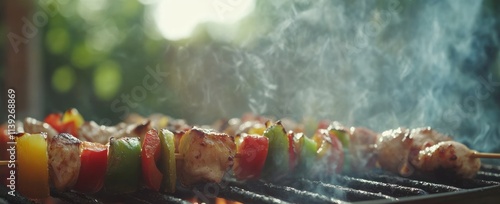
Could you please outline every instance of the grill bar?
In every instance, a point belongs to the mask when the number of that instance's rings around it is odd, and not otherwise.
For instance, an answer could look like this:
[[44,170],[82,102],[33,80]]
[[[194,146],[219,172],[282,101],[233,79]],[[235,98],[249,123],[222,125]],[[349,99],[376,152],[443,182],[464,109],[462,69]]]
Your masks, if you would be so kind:
[[52,197],[56,197],[64,201],[71,203],[79,203],[98,204],[103,204],[95,198],[88,196],[88,195],[72,191],[61,192],[54,189],[51,189],[50,193]]
[[163,203],[182,204],[189,204],[189,202],[179,198],[170,195],[157,193],[150,190],[144,189],[137,192],[130,196],[136,199],[144,201],[147,203]]
[[490,172],[492,173],[496,173],[500,174],[500,166],[496,166],[488,164],[483,164],[480,169],[482,171]]
[[346,176],[337,176],[336,178],[337,182],[348,187],[371,192],[376,193],[381,193],[386,195],[390,195],[394,197],[402,197],[413,196],[424,195],[428,193],[423,190],[418,188],[402,186],[389,183],[385,183],[374,181]]
[[[300,202],[323,203],[341,203],[341,201],[326,196],[311,192],[298,190],[292,187],[279,186],[272,184],[264,184],[267,193],[279,196],[279,198],[283,198],[291,202]],[[287,199],[286,195],[293,195]]]
[[338,199],[347,201],[351,202],[360,201],[382,199],[393,200],[397,200],[396,198],[386,195],[378,193],[374,193],[345,187],[337,185],[325,183],[318,181],[314,181],[303,179],[298,179],[300,180],[290,182],[289,185],[302,189],[322,194],[332,195],[334,197]]
[[387,183],[391,183],[404,186],[410,186],[419,188],[429,193],[434,193],[453,192],[457,191],[462,190],[461,188],[440,184],[410,179],[397,176],[382,175],[380,174],[369,173],[364,176],[368,179],[382,182]]
[[500,173],[496,173],[481,171],[480,170],[477,174],[476,178],[478,179],[492,181],[500,182]]
[[245,203],[254,203],[263,204],[261,203],[270,204],[285,204],[289,203],[276,198],[263,195],[252,192],[235,186],[228,186],[225,188],[221,189],[219,196],[223,197],[227,199],[233,200]]
[[258,192],[264,194],[270,195],[288,202],[297,203],[343,203],[340,200],[316,193],[307,191],[300,190],[292,187],[286,186],[282,186],[271,183],[264,183],[259,181],[255,181],[247,184],[243,187],[251,191]]
[[460,188],[467,189],[471,189],[485,187],[497,185],[500,185],[500,183],[494,181],[490,181],[477,179],[456,179],[450,178],[437,180],[436,178],[430,178],[432,179],[426,178],[418,178],[419,181],[421,179],[430,182],[435,182],[446,185],[454,186]]

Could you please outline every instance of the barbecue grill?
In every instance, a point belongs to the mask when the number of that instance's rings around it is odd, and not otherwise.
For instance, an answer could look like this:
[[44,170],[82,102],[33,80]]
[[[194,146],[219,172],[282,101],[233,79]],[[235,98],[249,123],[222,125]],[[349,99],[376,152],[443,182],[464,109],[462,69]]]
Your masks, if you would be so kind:
[[[357,175],[336,175],[329,178],[313,178],[309,179],[299,178],[285,178],[278,182],[250,181],[244,182],[228,179],[219,184],[202,184],[190,189],[180,187],[174,195],[163,194],[143,189],[133,194],[117,195],[112,196],[102,194],[88,195],[72,191],[64,192],[51,190],[51,196],[63,202],[74,203],[105,203],[110,202],[117,203],[190,203],[184,199],[197,197],[198,202],[215,203],[215,197],[246,203],[374,203],[497,203],[500,199],[500,166],[483,164],[475,179],[460,179],[444,176],[439,177],[419,176],[404,178],[388,172],[377,170]],[[1,196],[6,202],[24,204],[33,202],[18,194],[14,197],[7,194],[8,190],[3,184],[0,191]]]

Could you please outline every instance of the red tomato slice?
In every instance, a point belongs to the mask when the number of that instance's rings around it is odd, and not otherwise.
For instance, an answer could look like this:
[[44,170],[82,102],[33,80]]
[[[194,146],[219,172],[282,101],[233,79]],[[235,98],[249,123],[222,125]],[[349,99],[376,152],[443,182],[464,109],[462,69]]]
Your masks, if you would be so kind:
[[293,131],[289,131],[288,135],[287,133],[289,144],[289,166],[290,172],[293,172],[298,162],[297,156],[297,152],[294,143],[294,135]]
[[235,159],[235,164],[233,170],[237,178],[241,179],[241,180],[253,178],[259,178],[267,156],[268,151],[269,139],[266,137],[258,135],[247,135],[242,137],[240,145],[237,147],[237,151],[240,156],[238,159]]
[[143,180],[146,186],[152,190],[159,191],[161,183],[163,176],[156,164],[156,163],[160,157],[160,139],[157,130],[153,129],[147,132],[144,138],[142,145],[142,150],[141,154],[142,166]]
[[80,170],[77,182],[73,188],[78,191],[86,193],[95,193],[99,191],[103,186],[107,165],[107,154],[108,150],[106,145],[101,144],[97,143],[93,143],[84,141],[82,144],[81,163]]

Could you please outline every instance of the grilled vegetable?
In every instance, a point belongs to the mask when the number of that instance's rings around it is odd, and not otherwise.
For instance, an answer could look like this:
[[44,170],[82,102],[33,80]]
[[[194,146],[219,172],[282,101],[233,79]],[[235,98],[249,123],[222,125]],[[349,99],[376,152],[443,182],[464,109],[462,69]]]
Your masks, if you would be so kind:
[[136,191],[139,186],[141,171],[141,161],[140,157],[141,153],[141,146],[138,138],[133,138],[128,137],[119,139],[111,138],[109,144],[109,149],[107,169],[104,182],[104,187],[107,192],[116,194],[121,193],[128,193]]
[[342,144],[343,147],[345,148],[349,147],[349,136],[348,129],[343,126],[339,122],[335,121],[333,123],[328,126],[327,130],[329,131],[330,135],[334,135],[339,139]]
[[80,169],[80,140],[67,133],[61,133],[48,140],[49,169],[49,172],[51,180],[52,185],[57,189],[62,191],[72,186],[76,183]]
[[75,108],[74,108],[66,110],[63,116],[61,113],[53,113],[48,115],[43,121],[47,123],[60,133],[69,133],[74,136],[78,136],[78,129],[83,125],[84,121],[83,117],[80,114]]
[[350,135],[348,128],[344,127],[343,125],[336,121],[335,121],[329,125],[327,129],[331,137],[335,137],[339,139],[339,140],[342,144],[344,155],[344,162],[342,170],[344,172],[350,172],[350,166],[351,166],[349,153]]
[[289,131],[288,135],[287,133],[288,140],[289,146],[288,144],[289,160],[289,171],[290,173],[294,171],[298,161],[296,149],[293,138],[294,138],[294,134],[295,135],[293,131]]
[[289,158],[290,160],[289,151],[289,144],[288,137],[283,126],[280,121],[279,121],[274,124],[270,125],[268,122],[268,127],[263,134],[269,139],[269,145],[268,152],[262,174],[263,178],[270,180],[275,180],[284,176],[288,172],[289,166]]
[[312,165],[313,167],[317,156],[317,145],[315,141],[309,138],[302,133],[297,133],[294,138],[295,146],[297,150],[298,162],[298,163],[295,170],[296,175],[304,176],[308,176],[311,173]]
[[171,193],[175,192],[176,176],[176,164],[175,153],[174,134],[166,129],[162,129],[159,135],[161,154],[161,162],[160,169],[163,176],[161,183],[161,190],[165,192],[169,192]]
[[77,182],[73,188],[78,191],[86,193],[96,193],[103,187],[104,183],[104,178],[106,173],[108,157],[107,156],[108,151],[107,146],[99,143],[84,142],[83,141],[81,145],[81,149],[82,149],[80,157],[81,162],[80,169]]
[[161,152],[160,139],[157,130],[153,129],[147,132],[144,137],[142,144],[141,160],[142,160],[141,166],[142,168],[142,176],[144,184],[149,188],[156,191],[159,191],[163,175],[158,168],[156,164],[160,158]]
[[317,155],[316,169],[315,173],[323,172],[328,174],[335,173],[339,173],[342,171],[344,158],[344,154],[341,142],[335,136],[331,136],[326,129],[323,129],[318,130],[313,139],[317,142],[318,146]]
[[233,171],[238,179],[242,180],[254,178],[259,178],[267,156],[268,151],[269,139],[265,137],[258,135],[243,135],[238,139],[237,146],[237,154],[241,156],[237,159],[236,159],[233,167]]
[[45,133],[36,134],[22,133],[16,136],[17,148],[17,184],[17,190],[23,195],[27,197],[36,199],[48,197],[50,192],[49,189],[49,180],[48,159],[46,137]]
[[263,134],[266,129],[266,127],[261,123],[257,123],[255,124],[251,127],[249,128],[248,133],[249,134],[263,135]]

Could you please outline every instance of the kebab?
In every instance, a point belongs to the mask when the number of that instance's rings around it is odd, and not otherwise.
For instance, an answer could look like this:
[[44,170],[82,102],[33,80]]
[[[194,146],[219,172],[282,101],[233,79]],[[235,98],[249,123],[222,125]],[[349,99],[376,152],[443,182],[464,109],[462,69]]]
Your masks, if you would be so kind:
[[[330,151],[335,150],[342,149],[340,141],[344,143],[348,142],[345,136],[339,133],[347,133],[343,129],[336,127],[330,127],[326,130],[322,129],[316,132],[320,134],[315,134],[312,140],[302,134],[294,134],[292,131],[285,135],[285,131],[281,123],[278,122],[273,125],[267,124],[268,127],[264,133],[265,136],[273,143],[279,145],[272,147],[274,148],[269,147],[270,152],[275,149],[276,154],[267,154],[266,163],[264,170],[264,178],[277,178],[276,176],[285,174],[289,172],[293,172],[294,168],[296,168],[295,172],[299,172],[305,174],[312,172],[316,173],[322,170],[321,168],[309,168],[312,166],[310,162],[311,158],[315,156],[332,159],[331,161],[338,163],[337,168],[329,168],[329,173],[333,169],[337,173],[342,167],[343,155],[337,151]],[[195,171],[190,173],[199,176],[197,177],[189,177],[180,178],[181,182],[189,185],[201,181],[211,181],[220,182],[221,174],[209,174],[212,172],[210,168],[205,168],[205,171]],[[207,165],[201,165],[200,161],[205,163],[209,157],[217,158],[217,154],[207,157],[201,157],[202,155],[200,151],[196,151],[197,148],[192,149],[188,148],[185,152],[194,152],[191,157],[186,157],[178,163],[187,162],[188,165],[178,165],[188,171],[195,169],[190,167],[202,167]],[[209,135],[211,131],[201,130],[193,128],[194,131],[190,131],[189,135],[194,137],[183,137],[179,140],[175,137],[174,141],[182,141],[182,138],[192,138],[183,141],[189,141],[199,148],[206,146],[205,141],[197,139],[204,135]],[[241,179],[246,179],[260,176],[255,173],[249,172],[247,171],[245,176],[245,170],[255,165],[247,165],[251,163],[239,162],[240,165],[234,165],[234,171],[237,177]],[[117,188],[116,194],[127,190],[126,186],[131,187],[128,190],[136,189],[138,185],[134,185],[139,182],[131,182],[131,186],[128,182],[122,184],[116,185],[110,189]],[[243,136],[237,136],[238,151],[239,150],[245,149],[246,144],[253,144],[245,141],[257,141],[255,140],[250,140],[246,139],[240,142],[241,138],[252,138],[254,137]],[[229,167],[228,166],[223,159],[217,161],[226,166],[218,169],[216,172],[223,172]],[[58,186],[63,189],[65,185],[69,185],[68,179],[65,179],[66,183]],[[127,140],[135,140],[132,138],[125,138],[127,144],[138,142],[131,142]],[[216,164],[213,169],[218,167],[216,162],[208,162],[208,164]],[[351,139],[355,139],[354,135],[360,135],[358,134],[349,134]],[[333,165],[323,162],[328,167],[332,167]],[[266,137],[255,136],[261,140]],[[333,146],[334,142],[331,141],[339,142],[336,146]],[[232,161],[232,157],[227,157],[228,161]],[[245,161],[245,159],[240,159],[236,161]],[[252,130],[259,133],[260,129],[256,130]],[[121,175],[114,178],[123,178]],[[142,155],[142,158],[149,158],[146,156]],[[145,165],[143,160],[143,173]],[[110,139],[110,147],[112,146],[112,142]],[[241,156],[245,154],[239,153],[237,154]],[[289,165],[284,164],[287,160]],[[84,156],[82,151],[82,162]],[[148,142],[143,142],[143,146],[147,143]],[[144,154],[144,149],[149,149],[142,147]],[[148,179],[150,181],[154,181],[154,179]],[[322,159],[321,161],[330,161]],[[259,172],[257,167],[255,171]],[[132,179],[133,181],[137,181],[137,179]],[[224,147],[224,145],[216,148]],[[103,150],[107,148],[99,148]],[[61,165],[53,165],[57,167]],[[114,168],[118,170],[122,168]],[[125,186],[123,190],[121,186]],[[88,144],[88,141],[83,143]],[[228,144],[235,144],[233,143],[225,143]],[[143,174],[146,175],[153,175],[151,174]],[[138,145],[131,145],[136,147]],[[174,179],[170,179],[175,181],[175,175]],[[288,165],[289,169],[286,168]],[[70,178],[75,178],[70,176]]]
[[[485,153],[481,153],[469,149],[464,145],[428,127],[424,128],[409,129],[401,128],[386,131],[381,134],[378,134],[368,129],[362,127],[352,128],[348,129],[336,121],[327,126],[328,122],[321,121],[313,138],[317,138],[318,135],[328,135],[331,137],[325,137],[334,148],[335,151],[344,148],[344,155],[340,152],[334,153],[330,165],[330,167],[344,167],[343,171],[346,172],[352,171],[359,172],[378,167],[401,175],[406,177],[415,174],[431,174],[437,171],[442,170],[453,173],[456,176],[464,178],[473,178],[481,166],[480,158],[500,158],[500,154]],[[234,120],[226,126],[224,126],[224,131],[237,132],[248,132],[255,131],[259,128],[258,124],[261,119],[257,117],[249,117],[247,114],[246,119],[240,121]],[[293,125],[290,127],[302,131],[303,126],[291,123],[287,123]],[[342,146],[336,145],[337,139],[341,142]],[[342,165],[342,161],[348,163],[347,165]],[[336,172],[341,172],[338,168]],[[344,159],[337,157],[345,157]]]
[[[182,172],[178,178],[182,184],[189,185],[199,182],[220,182],[224,172],[231,166],[233,158],[237,157],[233,170],[237,178],[244,179],[257,178],[264,166],[269,175],[278,164],[279,158],[288,159],[288,149],[284,149],[284,154],[276,154],[281,156],[270,159],[273,155],[267,153],[269,143],[268,139],[276,141],[289,138],[280,122],[270,125],[264,133],[265,137],[254,135],[241,135],[237,137],[237,153],[235,153],[235,141],[229,136],[204,129],[194,128],[181,135],[179,144],[175,145],[174,134],[166,130],[162,130],[159,135],[162,144],[159,169],[154,168],[159,156],[155,156],[159,148],[155,148],[154,141],[158,136],[155,130],[148,131],[142,141],[142,148],[139,148],[139,138],[131,137],[117,139],[111,138],[108,147],[99,143],[81,142],[69,134],[62,133],[50,138],[46,145],[42,145],[47,138],[46,134],[23,134],[16,137],[19,153],[24,155],[19,157],[17,162],[19,169],[42,169],[35,177],[29,177],[37,181],[25,180],[19,182],[19,188],[21,193],[30,197],[42,197],[47,194],[48,187],[43,188],[39,191],[32,188],[39,189],[33,183],[43,184],[50,177],[52,186],[59,190],[66,190],[70,188],[84,192],[93,193],[102,188],[111,193],[125,193],[137,190],[140,179],[137,174],[142,171],[145,184],[151,189],[171,192],[175,191],[176,167]],[[25,156],[33,153],[47,156],[40,159],[36,166],[30,165],[30,159],[36,158],[36,155]],[[33,145],[41,146],[42,151],[25,151]],[[164,179],[155,179],[154,171],[160,169]],[[49,163],[48,174],[43,171],[43,160]],[[78,160],[74,160],[74,155],[80,153],[80,166],[76,165]],[[313,144],[308,154],[314,155],[315,149]],[[25,172],[20,171],[19,176],[25,178]],[[309,141],[304,137],[300,137],[299,141]],[[272,161],[267,168],[264,161]],[[44,147],[48,153],[42,154]],[[175,166],[175,158],[180,159]],[[138,170],[137,166],[142,166],[142,170]],[[284,140],[287,148],[289,142]],[[309,151],[301,149],[300,153]],[[176,145],[178,153],[174,153]],[[161,180],[161,185],[155,182]],[[261,156],[255,158],[256,153]],[[303,170],[307,165],[302,165]],[[286,167],[281,170],[286,171]],[[21,190],[27,188],[31,190]],[[166,148],[169,152],[165,153]],[[201,153],[202,148],[205,152]],[[80,151],[77,147],[81,147]]]

